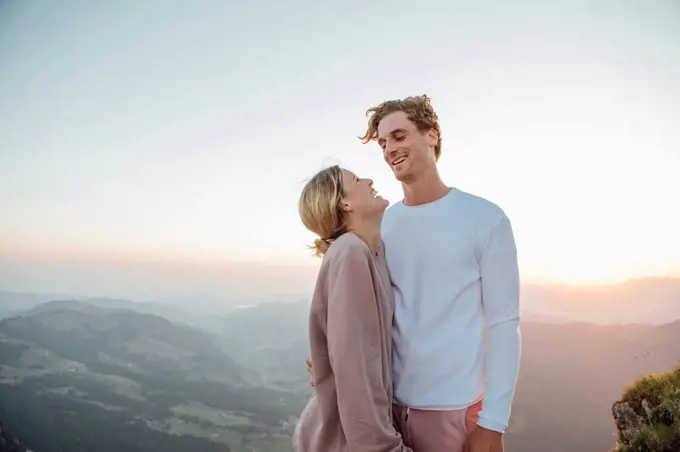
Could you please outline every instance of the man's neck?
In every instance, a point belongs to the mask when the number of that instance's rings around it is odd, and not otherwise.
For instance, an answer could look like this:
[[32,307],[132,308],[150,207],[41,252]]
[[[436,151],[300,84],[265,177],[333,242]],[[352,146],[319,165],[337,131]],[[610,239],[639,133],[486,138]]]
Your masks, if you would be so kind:
[[404,204],[408,206],[417,206],[433,202],[438,200],[445,196],[451,189],[441,179],[437,171],[433,173],[424,175],[417,180],[407,183],[402,183],[404,198]]

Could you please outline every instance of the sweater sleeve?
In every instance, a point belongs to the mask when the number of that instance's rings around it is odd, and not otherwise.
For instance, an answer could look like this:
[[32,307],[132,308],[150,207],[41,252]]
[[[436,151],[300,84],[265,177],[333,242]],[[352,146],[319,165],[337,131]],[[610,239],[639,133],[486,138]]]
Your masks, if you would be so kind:
[[391,405],[383,382],[380,334],[377,300],[367,255],[362,249],[356,248],[336,256],[329,269],[327,334],[330,363],[335,376],[340,421],[351,452],[412,452],[404,444],[392,424]]
[[502,219],[490,232],[483,247],[480,262],[482,301],[487,329],[485,395],[478,425],[482,427],[503,433],[508,426],[518,373],[521,344],[521,337],[519,327],[519,276],[516,246],[510,221],[504,214]]

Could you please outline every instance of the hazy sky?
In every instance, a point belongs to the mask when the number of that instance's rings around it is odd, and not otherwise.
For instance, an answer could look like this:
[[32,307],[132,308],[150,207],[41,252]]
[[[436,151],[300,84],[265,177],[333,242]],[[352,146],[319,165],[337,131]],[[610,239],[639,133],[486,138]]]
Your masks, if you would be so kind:
[[[417,1],[332,2],[123,0],[117,2],[0,0],[0,288],[16,290],[114,292],[120,295],[187,293],[309,291],[314,267],[304,269],[304,279],[280,276],[317,263],[303,246],[311,240],[297,216],[297,198],[304,181],[325,164],[338,162],[375,181],[376,188],[393,203],[401,198],[401,189],[382,160],[377,144],[362,145],[356,137],[365,131],[365,109],[389,98],[428,93],[440,116],[444,141],[440,168],[446,182],[499,203],[514,223],[524,281],[551,280],[579,283],[649,275],[680,275],[680,4],[676,1],[517,1],[507,2]],[[157,276],[157,291],[143,285],[150,272]],[[116,279],[107,272],[113,267],[127,276]],[[246,281],[235,268],[252,274]]]

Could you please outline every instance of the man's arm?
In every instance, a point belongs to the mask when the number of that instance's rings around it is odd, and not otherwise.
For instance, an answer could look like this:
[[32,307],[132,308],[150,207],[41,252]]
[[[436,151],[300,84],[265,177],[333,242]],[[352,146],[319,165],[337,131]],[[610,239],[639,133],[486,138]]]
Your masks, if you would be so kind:
[[351,452],[412,452],[403,444],[401,436],[396,432],[391,421],[391,405],[383,382],[381,342],[377,301],[368,262],[369,256],[360,249],[355,250],[349,249],[345,255],[335,256],[329,270],[327,333],[330,363],[334,373],[341,424]]
[[478,425],[487,429],[503,433],[508,426],[518,373],[521,344],[521,337],[519,329],[519,276],[516,246],[512,229],[509,219],[504,214],[502,219],[490,232],[483,246],[480,262],[482,293],[482,302],[487,326],[485,395]]

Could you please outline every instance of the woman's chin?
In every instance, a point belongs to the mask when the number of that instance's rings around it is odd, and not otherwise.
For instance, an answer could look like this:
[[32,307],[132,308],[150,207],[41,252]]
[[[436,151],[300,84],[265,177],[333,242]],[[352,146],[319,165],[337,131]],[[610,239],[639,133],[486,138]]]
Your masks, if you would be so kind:
[[376,199],[380,206],[383,211],[388,207],[389,207],[389,201],[384,198],[380,197],[382,196],[377,196]]

